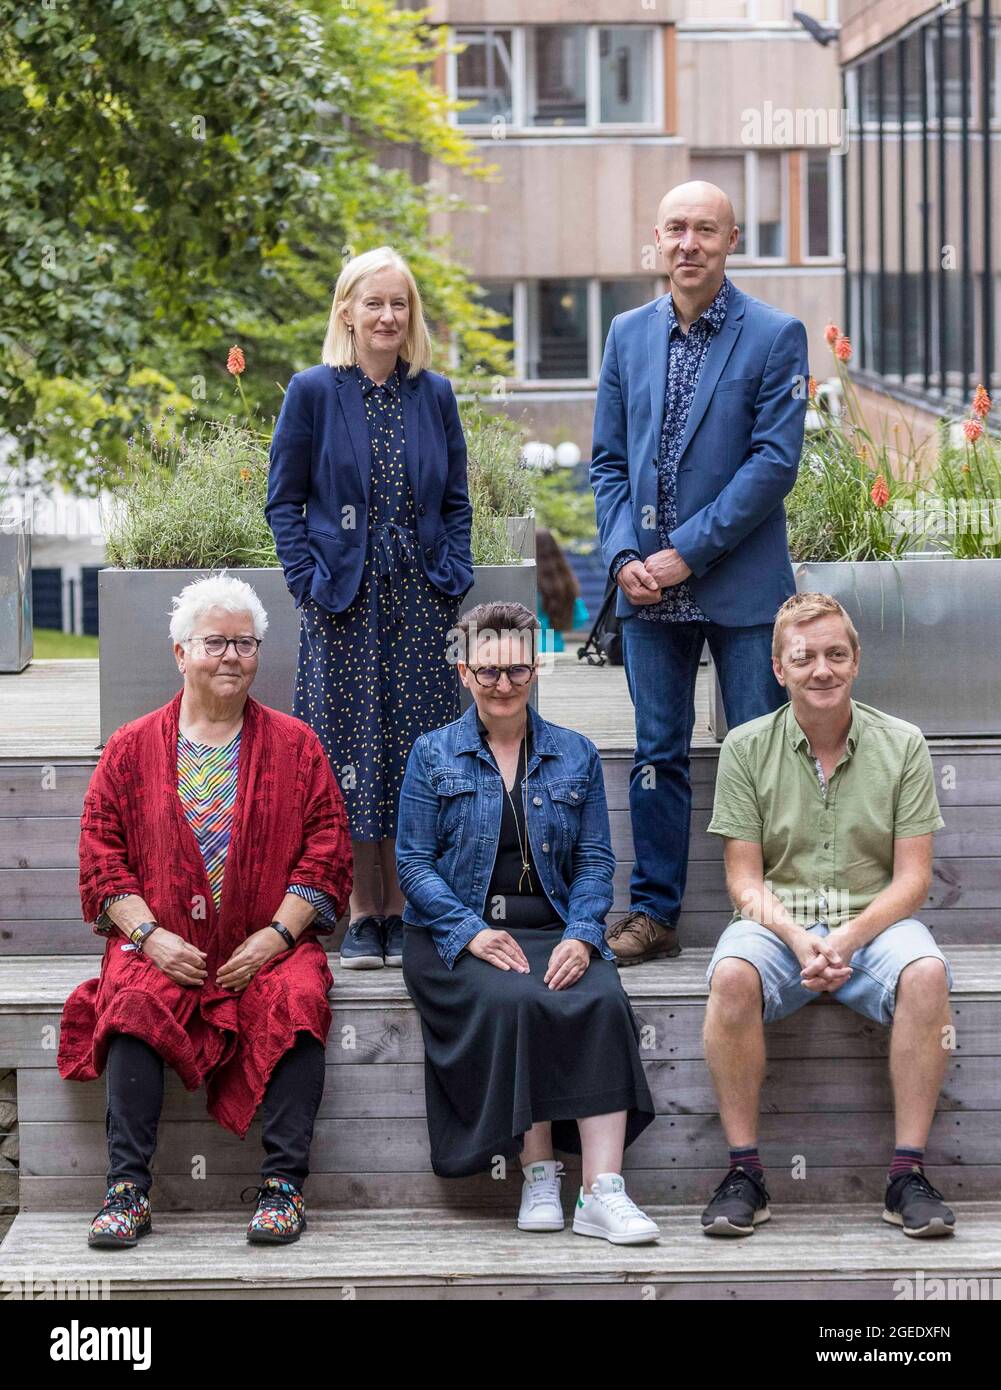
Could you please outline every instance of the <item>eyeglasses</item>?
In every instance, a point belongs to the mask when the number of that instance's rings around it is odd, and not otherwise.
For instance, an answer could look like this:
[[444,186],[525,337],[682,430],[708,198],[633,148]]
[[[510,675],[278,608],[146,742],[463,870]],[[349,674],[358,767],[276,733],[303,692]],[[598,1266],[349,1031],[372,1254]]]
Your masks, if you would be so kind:
[[199,635],[184,640],[188,642],[200,641],[207,656],[214,657],[221,657],[226,653],[230,644],[232,644],[238,656],[248,658],[256,655],[262,640],[255,637],[243,636],[228,639],[218,633],[205,636]]
[[469,667],[479,685],[486,687],[492,687],[497,684],[501,675],[506,673],[512,686],[523,686],[531,680],[535,667],[525,664],[518,664],[504,667],[486,666],[477,668]]

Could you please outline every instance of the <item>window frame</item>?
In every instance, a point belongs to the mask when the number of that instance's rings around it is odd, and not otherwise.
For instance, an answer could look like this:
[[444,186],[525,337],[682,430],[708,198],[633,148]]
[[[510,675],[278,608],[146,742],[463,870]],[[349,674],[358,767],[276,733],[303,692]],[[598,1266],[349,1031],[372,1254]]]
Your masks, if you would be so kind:
[[[665,100],[663,63],[658,60],[664,25],[649,23],[606,23],[590,22],[565,26],[585,29],[585,123],[578,125],[536,125],[528,122],[528,29],[538,27],[561,27],[517,24],[456,24],[449,26],[450,41],[463,43],[463,35],[501,29],[512,32],[512,120],[504,134],[519,137],[572,137],[660,132],[664,130]],[[627,29],[649,35],[650,91],[652,114],[648,121],[601,122],[600,57],[600,30]],[[480,123],[462,122],[463,112],[451,110],[448,119],[469,137],[489,139],[493,122]],[[458,89],[458,54],[449,52],[446,64],[446,92],[449,100],[461,100]]]

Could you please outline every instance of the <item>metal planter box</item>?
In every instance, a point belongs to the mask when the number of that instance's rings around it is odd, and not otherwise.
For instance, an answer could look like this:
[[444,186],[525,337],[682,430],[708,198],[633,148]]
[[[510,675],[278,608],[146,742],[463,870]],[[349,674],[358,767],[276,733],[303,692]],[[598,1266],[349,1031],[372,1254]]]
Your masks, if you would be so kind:
[[[1001,736],[1001,559],[959,559],[930,555],[893,561],[794,563],[797,590],[830,593],[846,608],[858,630],[861,644],[861,670],[852,691],[856,699],[919,726],[926,736]],[[710,705],[713,731],[720,740],[727,729],[717,680]]]
[[[102,745],[119,726],[169,702],[181,685],[168,630],[173,597],[187,584],[214,571],[204,569],[130,570],[108,568],[98,575],[100,651],[100,717]],[[255,589],[269,617],[269,627],[261,655],[260,670],[252,688],[254,697],[269,707],[291,713],[298,649],[299,617],[280,568],[228,568],[226,574],[244,579]],[[535,560],[516,565],[475,567],[474,585],[463,607],[493,599],[516,599],[535,611]]]
[[33,653],[31,559],[31,536],[26,522],[18,522],[12,526],[0,525],[0,673],[19,673],[30,663]]

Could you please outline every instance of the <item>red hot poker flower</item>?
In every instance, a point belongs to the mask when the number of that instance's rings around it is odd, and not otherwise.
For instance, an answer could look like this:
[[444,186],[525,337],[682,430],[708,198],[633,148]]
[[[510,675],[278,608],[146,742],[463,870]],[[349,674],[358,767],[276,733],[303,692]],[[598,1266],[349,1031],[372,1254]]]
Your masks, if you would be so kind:
[[234,345],[229,351],[227,362],[227,370],[235,376],[239,376],[245,371],[246,365],[244,354],[242,350],[239,346]]
[[870,493],[871,499],[877,508],[882,509],[886,505],[889,500],[890,495],[888,486],[885,479],[882,474],[878,474]]

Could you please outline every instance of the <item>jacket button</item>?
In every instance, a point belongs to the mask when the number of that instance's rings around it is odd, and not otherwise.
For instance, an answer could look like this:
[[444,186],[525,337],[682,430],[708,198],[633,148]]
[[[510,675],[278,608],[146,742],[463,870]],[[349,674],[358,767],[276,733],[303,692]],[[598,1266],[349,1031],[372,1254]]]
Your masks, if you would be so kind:
[[420,504],[418,507],[418,515],[423,517],[426,513],[426,508],[424,504]]
[[578,797],[578,792],[575,790],[571,790],[571,798],[576,800]]
[[540,806],[543,804],[540,796],[534,796],[533,799],[533,804],[536,806]]
[[427,547],[424,551],[424,555],[426,560],[431,561],[433,558],[433,548]]
[[548,853],[550,847],[548,842],[543,842],[542,847],[543,852]]

